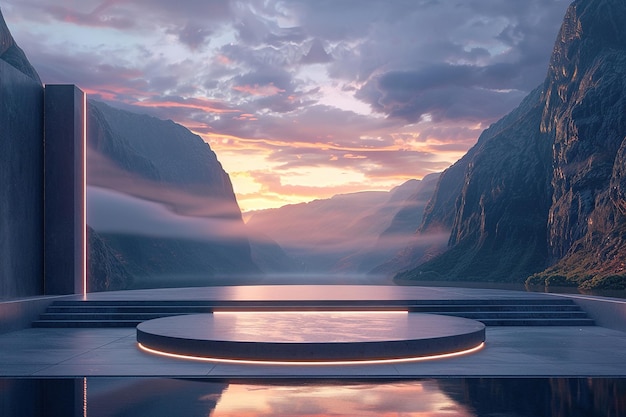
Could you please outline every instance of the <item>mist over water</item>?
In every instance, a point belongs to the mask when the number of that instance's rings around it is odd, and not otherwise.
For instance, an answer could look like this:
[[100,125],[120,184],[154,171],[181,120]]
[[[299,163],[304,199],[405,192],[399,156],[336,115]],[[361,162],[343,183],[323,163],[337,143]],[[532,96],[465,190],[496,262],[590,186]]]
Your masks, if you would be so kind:
[[170,274],[143,276],[134,276],[133,289],[166,288],[191,287],[224,286],[257,285],[395,285],[389,276],[379,275],[356,274],[288,273],[281,274],[271,273],[264,274],[234,274],[213,276],[209,277],[205,274]]
[[288,274],[268,274],[261,277],[259,284],[266,285],[393,285],[391,278],[387,276],[381,275],[353,274],[323,273],[306,273],[296,274],[290,273]]

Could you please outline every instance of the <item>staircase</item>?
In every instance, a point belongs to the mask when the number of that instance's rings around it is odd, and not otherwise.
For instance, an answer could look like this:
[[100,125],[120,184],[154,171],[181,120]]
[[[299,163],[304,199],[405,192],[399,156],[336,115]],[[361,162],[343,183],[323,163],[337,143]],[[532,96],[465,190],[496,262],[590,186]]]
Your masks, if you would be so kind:
[[249,301],[144,301],[55,301],[39,319],[33,323],[33,327],[44,328],[80,328],[133,327],[144,321],[162,317],[185,314],[211,313],[215,311],[383,311],[405,309],[410,312],[446,315],[468,318],[483,322],[487,326],[591,326],[595,323],[573,300],[565,298],[512,299],[429,300],[375,301]]

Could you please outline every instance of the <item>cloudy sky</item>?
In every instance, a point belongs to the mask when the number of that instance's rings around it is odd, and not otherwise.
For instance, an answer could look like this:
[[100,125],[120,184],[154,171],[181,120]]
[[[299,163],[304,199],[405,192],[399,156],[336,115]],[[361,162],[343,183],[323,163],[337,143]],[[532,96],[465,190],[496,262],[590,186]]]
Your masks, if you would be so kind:
[[482,130],[512,109],[543,80],[556,34],[570,0],[164,0],[0,0],[0,6],[14,37],[38,71],[44,83],[74,83],[91,95],[118,107],[147,113],[183,124],[208,142],[230,175],[242,210],[271,207],[360,190],[388,189],[410,179],[445,169],[473,145]]

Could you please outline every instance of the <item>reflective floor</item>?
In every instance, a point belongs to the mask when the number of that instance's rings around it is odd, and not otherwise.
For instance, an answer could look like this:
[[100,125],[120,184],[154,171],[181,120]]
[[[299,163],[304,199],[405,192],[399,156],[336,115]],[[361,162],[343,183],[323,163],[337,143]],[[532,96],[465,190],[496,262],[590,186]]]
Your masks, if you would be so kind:
[[613,417],[626,415],[626,379],[582,378],[459,378],[383,381],[263,381],[218,382],[198,379],[79,378],[75,379],[0,379],[0,415],[4,417],[75,416],[165,416],[259,417],[264,416],[331,416],[476,417],[480,416],[517,417]]

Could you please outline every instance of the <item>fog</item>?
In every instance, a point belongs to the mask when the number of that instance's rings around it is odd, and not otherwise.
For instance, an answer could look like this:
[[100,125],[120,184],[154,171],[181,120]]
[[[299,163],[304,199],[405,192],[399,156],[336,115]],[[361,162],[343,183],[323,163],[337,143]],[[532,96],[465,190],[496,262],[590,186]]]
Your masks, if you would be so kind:
[[244,224],[238,219],[203,216],[189,216],[176,213],[162,203],[146,200],[108,189],[94,186],[87,186],[87,223],[99,233],[132,234],[146,236],[193,239],[198,240],[234,239],[247,237]]
[[[233,194],[225,195],[223,190],[211,193],[201,184],[189,184],[183,185],[148,179],[136,173],[129,172],[119,166],[97,150],[89,147],[88,154],[88,188],[96,188],[114,190],[121,194],[134,197],[147,202],[159,203],[171,212],[182,215],[200,217],[223,217],[240,218],[241,214]],[[103,203],[106,199],[101,197],[96,204]]]

